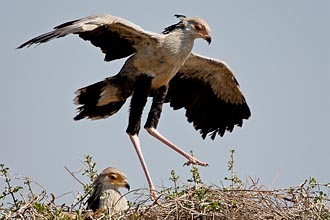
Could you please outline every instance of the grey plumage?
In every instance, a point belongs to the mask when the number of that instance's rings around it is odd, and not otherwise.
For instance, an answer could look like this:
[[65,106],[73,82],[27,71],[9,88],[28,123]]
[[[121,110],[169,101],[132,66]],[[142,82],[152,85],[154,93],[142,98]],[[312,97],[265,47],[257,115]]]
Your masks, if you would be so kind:
[[91,209],[94,211],[98,210],[105,211],[111,213],[124,211],[129,208],[127,202],[126,198],[120,193],[119,188],[121,187],[125,188],[129,190],[130,188],[129,184],[128,184],[126,175],[124,173],[113,167],[108,167],[101,172],[97,177],[93,183],[93,191],[91,195],[87,201],[87,209]]
[[202,56],[192,52],[195,39],[201,38],[211,44],[211,30],[206,21],[198,17],[189,18],[183,15],[175,15],[181,21],[168,27],[161,33],[156,33],[144,30],[139,26],[125,19],[106,14],[88,17],[64,23],[54,28],[54,30],[34,38],[22,44],[18,48],[28,47],[34,44],[39,44],[71,34],[76,34],[83,39],[90,42],[95,46],[100,48],[105,55],[105,62],[126,57],[126,62],[117,75],[113,76],[94,84],[77,90],[75,102],[78,106],[78,113],[74,120],[79,120],[84,118],[95,119],[106,118],[116,113],[123,105],[128,97],[132,96],[130,108],[129,124],[126,130],[138,155],[149,184],[151,191],[151,196],[155,198],[155,190],[143,157],[138,136],[141,122],[141,116],[148,96],[153,96],[153,102],[144,128],[153,136],[188,159],[187,164],[208,165],[185,152],[162,135],[156,129],[162,109],[163,103],[169,103],[173,109],[185,108],[187,119],[201,135],[204,139],[208,134],[213,140],[217,135],[223,136],[226,131],[231,132],[235,126],[242,126],[244,119],[248,119],[251,115],[250,110],[240,89],[238,83],[229,67],[222,61]]

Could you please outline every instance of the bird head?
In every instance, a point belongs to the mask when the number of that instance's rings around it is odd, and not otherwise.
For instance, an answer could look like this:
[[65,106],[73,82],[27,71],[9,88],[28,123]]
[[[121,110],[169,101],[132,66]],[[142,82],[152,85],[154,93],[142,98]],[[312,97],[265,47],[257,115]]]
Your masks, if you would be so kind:
[[102,185],[103,188],[111,188],[117,190],[122,187],[123,188],[127,188],[125,189],[130,190],[130,185],[128,184],[127,177],[124,173],[117,169],[113,167],[109,167],[105,169],[99,174],[94,182],[94,186]]
[[209,26],[205,20],[199,17],[197,17],[187,18],[186,16],[182,15],[174,15],[178,18],[179,18],[184,25],[186,29],[187,30],[191,31],[191,32],[195,38],[201,38],[205,40],[210,44],[211,42],[211,30]]

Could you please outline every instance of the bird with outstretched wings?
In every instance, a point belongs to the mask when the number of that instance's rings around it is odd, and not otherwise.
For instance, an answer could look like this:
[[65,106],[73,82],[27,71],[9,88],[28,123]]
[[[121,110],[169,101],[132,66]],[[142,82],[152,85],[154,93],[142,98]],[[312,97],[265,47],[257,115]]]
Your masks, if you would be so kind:
[[188,159],[187,164],[208,165],[184,151],[166,138],[156,129],[162,110],[163,103],[169,103],[174,110],[184,108],[186,112],[187,119],[201,135],[203,139],[209,135],[213,140],[217,135],[223,136],[226,130],[231,132],[235,126],[242,126],[244,119],[248,119],[251,113],[237,81],[229,67],[222,61],[202,56],[192,52],[195,39],[203,39],[211,44],[211,30],[206,21],[198,17],[186,17],[182,15],[175,15],[180,21],[168,27],[161,33],[156,33],[145,30],[131,22],[121,18],[107,14],[102,14],[88,17],[64,23],[54,28],[54,30],[34,38],[19,46],[18,48],[28,47],[34,44],[39,44],[71,34],[74,34],[100,48],[105,55],[105,62],[127,57],[127,60],[117,75],[109,77],[104,80],[77,90],[75,101],[78,113],[74,119],[79,120],[84,118],[93,119],[103,119],[115,114],[131,96],[128,127],[126,131],[132,142],[143,168],[151,191],[151,197],[156,198],[156,192],[142,154],[138,135],[140,128],[142,112],[149,96],[154,97],[144,128],[153,136]]

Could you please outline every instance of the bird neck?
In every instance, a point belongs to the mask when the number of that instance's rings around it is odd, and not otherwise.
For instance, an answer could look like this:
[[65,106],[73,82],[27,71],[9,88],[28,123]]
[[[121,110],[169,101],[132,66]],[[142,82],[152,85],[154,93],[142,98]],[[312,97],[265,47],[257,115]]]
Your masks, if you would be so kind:
[[175,55],[177,53],[181,55],[186,56],[191,52],[194,45],[194,36],[188,30],[182,29],[178,29],[166,35],[165,38],[166,43],[163,44],[167,46],[169,50],[169,54]]
[[115,191],[120,193],[121,192],[117,189],[119,188],[115,186],[110,184],[103,184],[102,187],[102,191],[114,190]]

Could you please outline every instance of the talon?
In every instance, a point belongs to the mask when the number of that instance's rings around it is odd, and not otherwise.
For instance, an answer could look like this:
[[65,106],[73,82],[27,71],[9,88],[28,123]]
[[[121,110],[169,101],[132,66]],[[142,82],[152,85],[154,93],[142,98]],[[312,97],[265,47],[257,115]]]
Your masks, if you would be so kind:
[[150,197],[153,202],[159,205],[161,205],[159,201],[159,198],[163,195],[160,194],[159,196],[156,190],[152,189],[150,191]]
[[205,166],[203,167],[210,166],[206,163],[202,162],[198,160],[193,157],[192,158],[188,158],[190,159],[185,163],[184,162],[183,166],[188,166],[192,164],[195,165]]
[[157,192],[153,190],[151,190],[150,193],[150,197],[152,201],[156,201],[158,197]]
[[187,162],[182,165],[184,166],[188,166],[192,163],[189,161],[187,161]]

